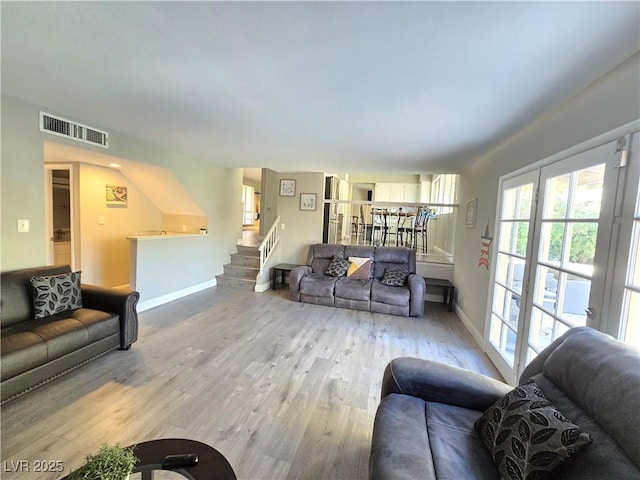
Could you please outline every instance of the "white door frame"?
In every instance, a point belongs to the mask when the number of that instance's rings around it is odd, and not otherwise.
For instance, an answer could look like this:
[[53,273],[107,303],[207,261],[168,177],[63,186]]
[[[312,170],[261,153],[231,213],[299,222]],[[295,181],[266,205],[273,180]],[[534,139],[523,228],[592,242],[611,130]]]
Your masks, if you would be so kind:
[[63,164],[45,163],[45,218],[46,228],[45,235],[47,259],[47,265],[53,265],[55,261],[54,249],[53,216],[53,198],[52,175],[53,170],[65,170],[69,172],[70,220],[71,265],[70,266],[72,270],[76,270],[77,266],[76,251],[76,238],[77,234],[76,227],[76,210],[75,181],[73,164]]

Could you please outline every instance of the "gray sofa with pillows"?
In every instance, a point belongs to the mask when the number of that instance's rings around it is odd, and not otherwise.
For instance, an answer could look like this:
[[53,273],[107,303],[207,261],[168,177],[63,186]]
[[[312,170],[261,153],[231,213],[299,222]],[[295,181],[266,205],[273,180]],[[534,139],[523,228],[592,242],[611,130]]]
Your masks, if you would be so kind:
[[412,358],[396,358],[388,365],[383,377],[382,398],[375,418],[370,459],[370,479],[538,479],[547,478],[569,480],[640,479],[640,351],[588,327],[578,327],[568,331],[539,354],[524,370],[517,388],[476,373],[431,361]]
[[400,247],[351,246],[327,244],[316,244],[309,247],[306,265],[294,268],[289,275],[290,298],[295,301],[396,315],[417,317],[423,315],[425,296],[425,280],[416,273],[416,250]]
[[52,266],[5,272],[1,274],[1,299],[0,308],[1,318],[0,349],[1,397],[2,403],[13,399],[89,361],[115,349],[129,349],[138,337],[138,321],[136,308],[139,298],[138,292],[119,290],[80,284],[80,273],[70,271],[70,266]]

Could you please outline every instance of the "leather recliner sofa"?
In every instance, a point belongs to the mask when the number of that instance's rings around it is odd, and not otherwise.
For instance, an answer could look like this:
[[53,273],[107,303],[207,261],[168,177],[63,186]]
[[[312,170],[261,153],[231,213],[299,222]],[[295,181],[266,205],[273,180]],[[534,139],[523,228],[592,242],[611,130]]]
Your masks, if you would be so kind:
[[[392,360],[384,372],[381,398],[374,424],[370,462],[370,476],[371,480],[458,479],[499,479],[500,475],[489,452],[474,425],[487,409],[513,389],[511,386],[474,372],[428,360],[404,357]],[[589,327],[578,327],[569,330],[540,353],[524,370],[519,380],[521,386],[531,378],[551,404],[570,421],[591,437],[593,442],[558,465],[547,478],[575,480],[630,479],[640,477],[640,351]],[[525,433],[517,424],[512,430],[514,436]],[[543,478],[537,476],[521,478]]]
[[32,277],[56,275],[70,273],[70,266],[48,266],[1,273],[1,347],[1,395],[2,403],[13,399],[51,380],[112,350],[119,349],[127,350],[138,338],[138,320],[136,308],[139,298],[139,292],[105,288],[82,284],[81,288],[82,308],[70,310],[39,319],[34,318],[33,295],[30,281]]
[[[425,291],[425,283],[424,278],[416,274],[416,253],[413,249],[398,247],[351,246],[329,244],[314,244],[309,247],[306,265],[292,269],[289,278],[290,298],[295,301],[403,316],[419,317],[424,313]],[[324,274],[334,255],[347,259],[351,257],[368,258],[372,260],[371,276],[367,279],[356,279],[344,277],[333,277]],[[380,283],[386,269],[403,272],[408,275],[404,286],[390,286]]]

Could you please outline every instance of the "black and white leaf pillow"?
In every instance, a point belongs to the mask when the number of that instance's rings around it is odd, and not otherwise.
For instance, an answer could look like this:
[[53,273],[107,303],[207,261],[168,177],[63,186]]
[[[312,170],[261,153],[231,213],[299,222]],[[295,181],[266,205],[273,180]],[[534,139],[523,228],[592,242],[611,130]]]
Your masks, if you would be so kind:
[[350,265],[350,262],[343,258],[344,257],[334,256],[331,262],[328,266],[324,273],[326,275],[336,277],[340,277],[345,276],[347,272]]
[[401,271],[393,270],[386,269],[381,280],[382,284],[390,286],[401,287],[405,286],[408,275],[407,273]]
[[81,272],[73,272],[69,273],[47,276],[34,276],[30,280],[33,290],[33,301],[34,319],[42,318],[66,311],[77,309],[82,307],[81,287]]
[[570,456],[587,446],[592,440],[590,436],[564,417],[546,398],[535,382],[531,381],[516,388],[500,399],[482,415],[475,425],[485,446],[489,449],[502,478],[514,480],[538,480],[548,478],[548,474]]

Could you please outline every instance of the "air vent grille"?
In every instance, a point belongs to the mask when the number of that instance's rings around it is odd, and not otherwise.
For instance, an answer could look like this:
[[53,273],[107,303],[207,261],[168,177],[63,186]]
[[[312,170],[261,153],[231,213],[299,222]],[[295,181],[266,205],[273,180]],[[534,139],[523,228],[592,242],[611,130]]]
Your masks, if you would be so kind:
[[58,117],[40,111],[40,130],[44,132],[67,137],[75,140],[108,148],[108,133]]

